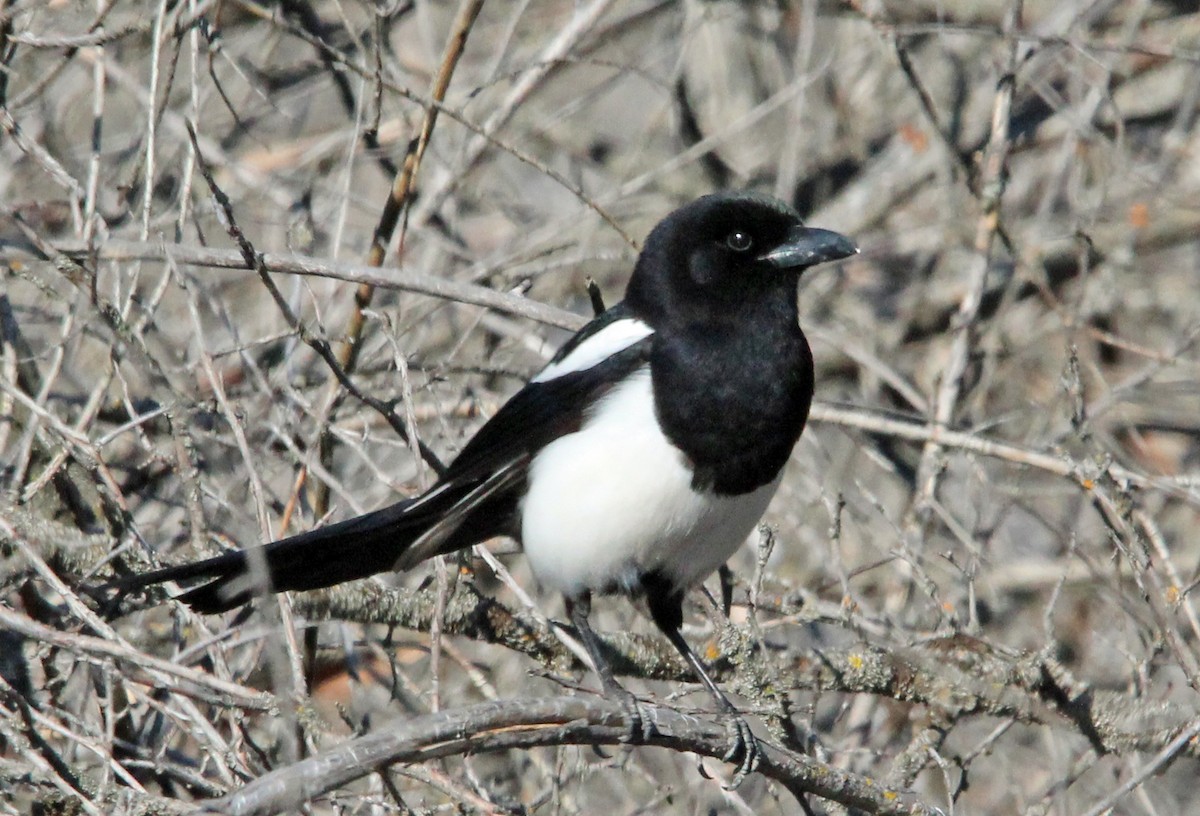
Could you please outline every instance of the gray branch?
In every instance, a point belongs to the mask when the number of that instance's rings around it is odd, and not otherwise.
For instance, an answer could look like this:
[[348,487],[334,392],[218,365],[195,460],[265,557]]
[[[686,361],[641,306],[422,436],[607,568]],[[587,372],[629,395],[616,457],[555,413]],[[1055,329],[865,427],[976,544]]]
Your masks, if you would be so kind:
[[[724,725],[661,706],[641,704],[641,715],[654,731],[647,739],[637,735],[631,741],[628,713],[620,703],[600,698],[559,697],[546,699],[520,699],[486,703],[402,721],[379,732],[351,740],[326,752],[267,774],[230,795],[206,803],[206,810],[236,816],[261,816],[298,810],[305,802],[396,762],[413,763],[470,753],[572,744],[593,746],[627,744],[653,746],[720,759],[728,748],[728,733]],[[761,761],[756,771],[781,784],[796,796],[813,795],[873,814],[928,814],[936,811],[911,797],[886,788],[872,780],[761,742]]]

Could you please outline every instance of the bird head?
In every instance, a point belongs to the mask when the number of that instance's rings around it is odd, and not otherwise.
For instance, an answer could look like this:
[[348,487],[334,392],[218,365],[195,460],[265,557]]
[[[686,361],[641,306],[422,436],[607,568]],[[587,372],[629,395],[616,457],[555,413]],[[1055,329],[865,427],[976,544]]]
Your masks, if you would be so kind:
[[773,198],[749,192],[725,192],[704,196],[672,212],[652,230],[637,263],[626,294],[626,302],[638,314],[653,325],[666,315],[684,315],[695,312],[718,314],[758,300],[763,296],[792,298],[800,272],[810,267],[849,256],[859,251],[852,241],[836,232],[806,227],[795,209]]

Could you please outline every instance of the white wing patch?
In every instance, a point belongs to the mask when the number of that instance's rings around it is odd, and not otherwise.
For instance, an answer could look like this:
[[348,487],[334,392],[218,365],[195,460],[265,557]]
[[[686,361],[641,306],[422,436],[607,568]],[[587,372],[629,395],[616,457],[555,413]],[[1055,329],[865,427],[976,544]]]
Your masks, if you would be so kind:
[[628,318],[615,321],[581,343],[562,359],[548,365],[530,381],[536,383],[549,381],[570,373],[587,370],[599,364],[609,357],[629,347],[653,333],[653,329],[643,321],[633,318]]

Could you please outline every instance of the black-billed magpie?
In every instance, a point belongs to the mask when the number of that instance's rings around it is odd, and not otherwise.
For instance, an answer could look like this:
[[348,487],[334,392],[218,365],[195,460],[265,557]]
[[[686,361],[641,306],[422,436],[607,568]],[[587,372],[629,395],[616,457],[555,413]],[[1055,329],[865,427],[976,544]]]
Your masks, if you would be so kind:
[[806,227],[792,207],[758,194],[728,192],[705,196],[673,212],[652,230],[638,259],[623,302],[600,315],[569,340],[546,366],[475,434],[437,484],[422,495],[364,515],[265,545],[249,556],[244,550],[118,580],[112,584],[126,591],[166,581],[208,580],[178,597],[199,612],[215,613],[246,603],[260,591],[252,564],[265,564],[271,591],[315,589],[391,570],[405,570],[434,555],[450,553],[502,534],[519,540],[537,580],[564,595],[570,617],[607,691],[632,700],[615,679],[588,621],[592,593],[643,595],[652,617],[725,711],[734,716],[737,732],[729,758],[742,757],[743,770],[753,765],[755,753],[751,732],[680,634],[683,596],[731,557],[762,517],[807,418],[814,387],[812,355],[798,323],[797,281],[803,269],[856,253],[854,242],[837,233]]

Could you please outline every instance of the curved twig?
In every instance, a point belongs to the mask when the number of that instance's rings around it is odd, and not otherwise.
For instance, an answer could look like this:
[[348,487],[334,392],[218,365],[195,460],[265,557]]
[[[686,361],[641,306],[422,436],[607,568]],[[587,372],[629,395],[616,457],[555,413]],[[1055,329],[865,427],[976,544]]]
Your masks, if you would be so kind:
[[[401,721],[373,734],[351,740],[311,758],[271,772],[227,796],[207,802],[204,810],[237,816],[258,816],[298,810],[305,802],[394,763],[423,761],[469,753],[571,744],[600,746],[624,743],[660,747],[721,759],[728,747],[728,733],[723,723],[702,719],[666,707],[641,704],[642,717],[652,726],[650,735],[630,734],[628,711],[622,703],[601,698],[557,697],[490,702]],[[873,814],[926,814],[936,812],[928,806],[872,780],[762,742],[758,772],[784,786],[796,796],[815,795]]]

